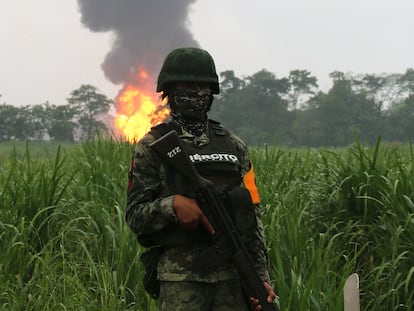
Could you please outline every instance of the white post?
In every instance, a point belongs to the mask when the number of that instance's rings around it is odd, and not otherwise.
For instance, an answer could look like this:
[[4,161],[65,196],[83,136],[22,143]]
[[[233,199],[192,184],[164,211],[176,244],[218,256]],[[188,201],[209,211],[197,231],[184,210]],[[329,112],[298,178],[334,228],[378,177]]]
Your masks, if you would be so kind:
[[345,283],[344,290],[344,311],[360,311],[360,307],[359,286],[359,277],[357,273],[352,273],[347,279]]

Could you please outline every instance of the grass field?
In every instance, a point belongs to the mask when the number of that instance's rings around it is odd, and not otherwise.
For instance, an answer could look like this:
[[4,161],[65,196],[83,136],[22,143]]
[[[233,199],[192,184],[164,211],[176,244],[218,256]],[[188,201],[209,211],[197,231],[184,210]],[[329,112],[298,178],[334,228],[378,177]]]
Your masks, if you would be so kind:
[[[289,149],[273,147],[256,148],[251,150],[261,196],[272,280],[280,299],[281,310],[343,310],[342,288],[348,275],[357,271],[361,279],[361,310],[414,310],[414,154],[412,145],[389,145],[378,142],[376,146],[366,146],[359,143],[344,149]],[[125,142],[108,140],[97,141],[75,145],[66,145],[29,143],[20,145],[0,144],[0,310],[155,310],[156,304],[145,294],[141,282],[143,271],[139,261],[141,250],[125,223],[124,218],[128,168],[133,146]]]

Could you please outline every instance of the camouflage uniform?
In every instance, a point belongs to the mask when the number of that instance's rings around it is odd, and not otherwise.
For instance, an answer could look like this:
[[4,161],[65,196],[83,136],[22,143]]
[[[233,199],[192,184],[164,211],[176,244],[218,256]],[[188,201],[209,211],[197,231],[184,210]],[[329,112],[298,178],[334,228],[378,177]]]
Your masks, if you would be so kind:
[[164,311],[168,311],[172,310],[177,311],[192,311],[190,310],[199,311],[235,311],[248,311],[249,309],[245,302],[245,298],[242,294],[242,290],[237,279],[212,283],[194,282],[161,282],[161,291],[159,305],[159,310]]
[[[132,182],[128,194],[126,217],[127,224],[136,235],[140,243],[146,247],[163,246],[163,251],[159,259],[157,270],[158,279],[161,283],[160,304],[160,310],[181,310],[178,305],[184,304],[182,296],[193,297],[183,310],[243,310],[247,307],[242,297],[236,269],[228,260],[219,261],[208,269],[203,269],[196,263],[204,257],[204,252],[212,249],[212,243],[207,234],[200,228],[194,232],[185,231],[180,228],[173,208],[174,193],[171,187],[172,178],[168,169],[161,159],[149,149],[149,144],[155,140],[154,135],[150,132],[140,140],[136,146],[133,161]],[[261,215],[258,203],[258,198],[254,198],[254,210],[256,230],[247,245],[257,272],[263,281],[268,281],[267,260]],[[241,175],[252,174],[252,167],[246,145],[236,136],[228,131],[223,129],[236,150]],[[209,133],[197,138],[181,128],[178,132],[183,142],[194,149],[206,147],[216,139],[210,121],[209,126]],[[178,243],[172,238],[176,233],[183,234]],[[224,295],[215,295],[224,288],[228,288]],[[171,120],[167,120],[167,125],[175,122]],[[221,305],[222,309],[217,308],[212,305]],[[214,257],[219,259],[220,252]],[[233,291],[236,286],[238,295]],[[245,187],[242,181],[240,187]],[[184,194],[191,197],[191,193]],[[238,307],[230,304],[235,303]]]

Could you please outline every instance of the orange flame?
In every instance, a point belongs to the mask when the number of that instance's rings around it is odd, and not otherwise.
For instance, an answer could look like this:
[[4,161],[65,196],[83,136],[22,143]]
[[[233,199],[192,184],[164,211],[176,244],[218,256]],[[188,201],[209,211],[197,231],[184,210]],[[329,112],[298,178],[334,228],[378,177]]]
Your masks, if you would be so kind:
[[[117,114],[115,118],[115,126],[118,132],[131,142],[137,141],[145,135],[149,131],[151,127],[163,121],[163,120],[169,113],[169,109],[162,103],[160,99],[157,100],[151,91],[147,91],[136,86],[132,85],[126,85],[121,91],[116,100],[117,110]],[[148,79],[148,75],[144,70],[140,70],[139,74],[139,78],[144,80]]]

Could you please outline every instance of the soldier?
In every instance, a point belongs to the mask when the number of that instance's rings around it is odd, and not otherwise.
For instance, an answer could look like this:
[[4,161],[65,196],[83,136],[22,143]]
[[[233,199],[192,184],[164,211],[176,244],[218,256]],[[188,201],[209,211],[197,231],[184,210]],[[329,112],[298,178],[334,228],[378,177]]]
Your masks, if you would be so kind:
[[[207,51],[196,48],[180,48],[172,51],[166,58],[158,77],[157,92],[162,92],[162,97],[167,99],[171,112],[164,122],[154,127],[137,143],[131,165],[126,215],[126,220],[129,227],[135,234],[140,244],[149,249],[141,256],[146,272],[144,279],[145,289],[155,298],[159,298],[159,310],[195,310],[199,311],[236,310],[249,310],[249,305],[243,294],[238,274],[232,263],[213,243],[210,234],[214,234],[214,229],[196,202],[192,188],[184,179],[168,166],[150,149],[149,145],[164,134],[173,129],[177,131],[190,157],[198,172],[213,183],[218,192],[223,193],[228,200],[228,207],[248,249],[256,270],[263,282],[268,294],[267,300],[270,304],[275,298],[275,293],[270,284],[267,266],[267,255],[259,205],[260,200],[254,177],[253,167],[246,146],[240,139],[217,122],[209,119],[207,115],[213,100],[213,94],[219,94],[219,84],[213,59]],[[250,309],[260,310],[261,306],[258,300],[250,296]]]

